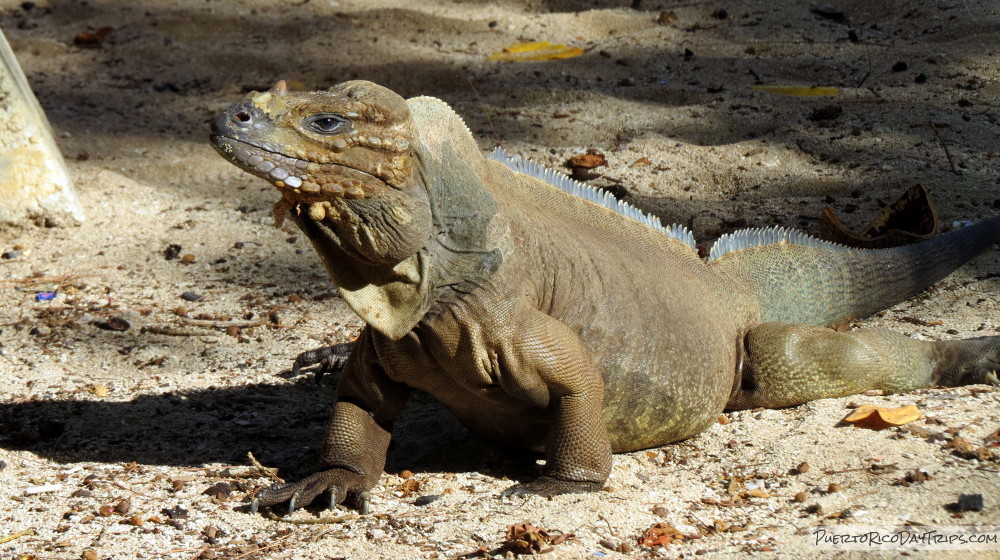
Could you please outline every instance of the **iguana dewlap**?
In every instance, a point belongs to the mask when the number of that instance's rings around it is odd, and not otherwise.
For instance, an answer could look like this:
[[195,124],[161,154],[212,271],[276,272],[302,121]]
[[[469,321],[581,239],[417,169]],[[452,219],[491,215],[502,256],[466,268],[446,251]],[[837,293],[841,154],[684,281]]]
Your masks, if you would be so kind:
[[237,166],[274,184],[282,195],[275,215],[289,213],[313,244],[348,305],[367,323],[343,370],[318,472],[302,481],[264,490],[255,504],[306,504],[327,490],[332,504],[347,500],[367,510],[367,492],[382,474],[393,421],[414,387],[434,396],[471,428],[503,442],[545,450],[545,475],[528,490],[558,492],[600,488],[610,473],[612,452],[636,450],[687,438],[707,428],[725,408],[780,407],[873,389],[895,392],[936,384],[996,382],[1000,365],[1000,337],[944,342],[917,341],[882,329],[842,333],[822,327],[879,310],[916,294],[1000,238],[1000,217],[916,245],[875,251],[847,249],[781,227],[741,231],[720,238],[707,262],[699,258],[684,227],[666,226],[609,196],[501,151],[484,157],[462,119],[443,102],[426,96],[407,100],[373,83],[354,81],[321,92],[289,93],[282,82],[265,93],[252,93],[219,115],[213,124],[212,141],[219,152]]

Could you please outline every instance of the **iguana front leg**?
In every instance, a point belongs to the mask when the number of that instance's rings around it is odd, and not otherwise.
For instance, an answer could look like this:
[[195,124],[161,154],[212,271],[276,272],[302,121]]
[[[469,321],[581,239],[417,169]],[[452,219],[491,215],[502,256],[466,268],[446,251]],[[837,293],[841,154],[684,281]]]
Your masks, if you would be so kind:
[[346,342],[318,348],[299,354],[293,364],[292,371],[293,376],[299,375],[302,368],[319,364],[319,366],[315,373],[315,383],[320,384],[326,373],[343,369],[354,346],[355,342]]
[[534,482],[516,487],[515,492],[525,491],[544,494],[601,490],[611,470],[612,454],[603,412],[604,383],[580,337],[564,324],[538,311],[527,310],[522,312],[509,348],[505,353],[508,363],[502,365],[501,383],[511,395],[523,394],[527,398],[538,395],[536,383],[542,384],[547,392],[549,425],[545,440],[546,465],[543,476]]
[[369,506],[367,493],[375,484],[383,472],[392,424],[404,406],[410,390],[407,386],[389,379],[376,361],[369,328],[366,328],[354,346],[338,385],[338,397],[328,426],[318,472],[298,482],[276,485],[257,493],[250,511],[284,502],[289,502],[289,513],[298,507],[307,505],[324,492],[329,492],[329,507],[346,501],[366,514]]

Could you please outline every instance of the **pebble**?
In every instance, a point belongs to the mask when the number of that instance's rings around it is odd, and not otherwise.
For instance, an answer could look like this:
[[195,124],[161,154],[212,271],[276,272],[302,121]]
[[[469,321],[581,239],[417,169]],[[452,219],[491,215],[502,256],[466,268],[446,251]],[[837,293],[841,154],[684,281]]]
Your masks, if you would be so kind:
[[960,494],[958,501],[958,511],[982,511],[984,508],[984,499],[982,494]]
[[185,300],[191,302],[195,302],[200,300],[203,297],[195,292],[187,291],[182,293],[180,297]]

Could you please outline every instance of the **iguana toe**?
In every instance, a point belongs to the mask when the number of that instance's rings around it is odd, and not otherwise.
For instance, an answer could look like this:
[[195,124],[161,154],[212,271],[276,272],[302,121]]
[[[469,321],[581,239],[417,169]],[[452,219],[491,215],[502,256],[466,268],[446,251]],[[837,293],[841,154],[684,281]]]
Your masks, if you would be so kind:
[[307,506],[322,494],[326,493],[329,497],[326,505],[333,510],[340,503],[348,501],[363,513],[367,513],[370,508],[370,495],[360,486],[365,481],[361,475],[344,469],[331,469],[317,473],[297,482],[274,485],[258,492],[251,504],[250,511],[255,514],[261,507],[270,507],[284,502],[288,502],[288,515],[292,514],[297,509]]

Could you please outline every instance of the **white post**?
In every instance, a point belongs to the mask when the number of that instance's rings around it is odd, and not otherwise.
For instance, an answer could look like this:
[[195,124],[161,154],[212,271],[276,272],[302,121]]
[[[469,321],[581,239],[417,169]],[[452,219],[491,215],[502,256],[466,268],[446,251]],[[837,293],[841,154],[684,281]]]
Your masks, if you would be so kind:
[[42,109],[32,92],[11,48],[0,29],[0,143],[0,224],[19,221],[29,218],[47,218],[56,223],[65,223],[65,218],[77,222],[83,219],[83,212],[72,185],[64,162],[52,135],[51,129]]

